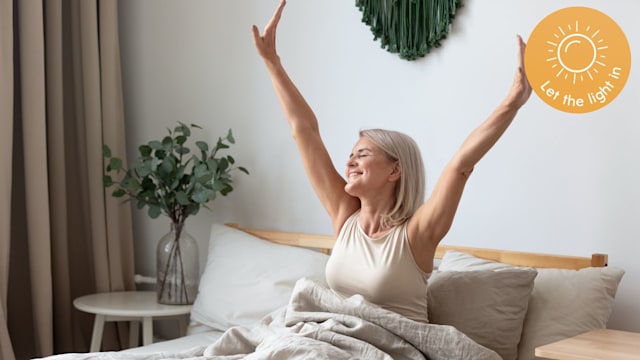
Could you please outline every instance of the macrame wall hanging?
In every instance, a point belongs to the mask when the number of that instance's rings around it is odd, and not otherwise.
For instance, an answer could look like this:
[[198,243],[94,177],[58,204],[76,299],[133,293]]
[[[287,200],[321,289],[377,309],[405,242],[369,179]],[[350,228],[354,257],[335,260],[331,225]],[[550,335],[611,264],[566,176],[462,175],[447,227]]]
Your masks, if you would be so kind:
[[440,41],[446,37],[457,8],[461,6],[461,0],[356,0],[356,5],[363,14],[362,21],[370,27],[375,40],[380,39],[381,47],[392,53],[398,53],[402,59],[413,60],[426,55],[432,48],[441,46]]

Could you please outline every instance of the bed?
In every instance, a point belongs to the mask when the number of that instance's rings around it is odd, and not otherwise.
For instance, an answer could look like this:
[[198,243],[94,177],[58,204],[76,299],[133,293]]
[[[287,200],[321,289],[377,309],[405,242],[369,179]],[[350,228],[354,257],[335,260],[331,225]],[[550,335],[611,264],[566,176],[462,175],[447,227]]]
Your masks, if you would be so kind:
[[360,297],[336,300],[324,281],[324,268],[334,241],[332,236],[243,228],[233,224],[212,224],[206,264],[193,308],[187,336],[119,352],[57,355],[50,359],[149,359],[172,358],[276,359],[319,358],[415,359],[419,358],[533,360],[535,347],[598,328],[605,328],[611,312],[618,285],[624,274],[624,270],[608,265],[607,255],[567,256],[440,245],[436,254],[436,267],[429,280],[427,295],[429,324],[418,324],[370,304]]

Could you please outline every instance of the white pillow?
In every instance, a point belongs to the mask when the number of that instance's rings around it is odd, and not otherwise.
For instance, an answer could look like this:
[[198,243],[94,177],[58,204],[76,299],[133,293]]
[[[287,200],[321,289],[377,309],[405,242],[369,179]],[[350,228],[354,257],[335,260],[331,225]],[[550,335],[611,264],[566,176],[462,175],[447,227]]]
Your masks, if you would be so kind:
[[258,321],[271,312],[287,304],[296,281],[304,276],[322,284],[326,283],[324,273],[328,255],[309,249],[277,244],[263,240],[239,230],[219,224],[212,224],[207,261],[199,286],[199,292],[195,300],[191,313],[191,321],[209,326],[214,329],[223,331],[233,326],[250,325]]
[[[539,268],[529,302],[518,350],[518,360],[526,360],[537,359],[534,354],[536,347],[577,335],[594,329],[605,328],[611,314],[615,295],[619,284],[624,274],[624,270],[613,267],[592,267],[576,270]],[[511,265],[495,262],[478,258],[469,254],[449,250],[443,257],[439,267],[441,271],[497,270],[514,267]]]

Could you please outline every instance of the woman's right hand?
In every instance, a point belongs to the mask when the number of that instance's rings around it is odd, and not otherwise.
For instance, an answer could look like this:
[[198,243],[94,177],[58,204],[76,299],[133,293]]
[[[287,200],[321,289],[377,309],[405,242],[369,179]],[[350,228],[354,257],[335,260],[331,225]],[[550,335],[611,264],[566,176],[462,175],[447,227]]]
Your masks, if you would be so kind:
[[276,29],[281,17],[282,12],[286,4],[286,0],[281,0],[271,19],[264,29],[261,35],[258,28],[256,25],[251,26],[254,38],[254,44],[259,54],[265,62],[276,62],[280,60],[276,50]]

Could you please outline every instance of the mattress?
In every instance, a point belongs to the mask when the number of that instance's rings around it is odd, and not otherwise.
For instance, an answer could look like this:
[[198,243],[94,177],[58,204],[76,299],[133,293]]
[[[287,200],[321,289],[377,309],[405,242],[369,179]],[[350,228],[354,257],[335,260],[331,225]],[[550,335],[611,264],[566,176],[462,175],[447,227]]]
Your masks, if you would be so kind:
[[195,333],[171,340],[156,342],[152,344],[129,349],[121,351],[123,353],[135,354],[158,353],[174,353],[189,350],[191,349],[205,347],[215,342],[224,333],[221,331],[208,330],[210,331],[207,331]]

